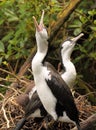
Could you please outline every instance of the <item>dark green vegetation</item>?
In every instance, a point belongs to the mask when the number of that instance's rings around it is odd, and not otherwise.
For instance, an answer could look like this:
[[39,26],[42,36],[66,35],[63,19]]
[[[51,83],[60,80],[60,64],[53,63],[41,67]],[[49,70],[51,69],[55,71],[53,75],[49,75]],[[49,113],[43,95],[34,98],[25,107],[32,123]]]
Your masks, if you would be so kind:
[[[13,78],[19,71],[22,66],[34,48],[35,46],[35,30],[33,22],[32,16],[36,16],[38,20],[39,17],[40,19],[41,12],[43,8],[45,11],[45,24],[48,28],[49,32],[51,31],[49,26],[52,26],[52,22],[54,21],[58,21],[57,15],[60,12],[69,4],[69,0],[63,0],[63,3],[58,0],[50,0],[52,1],[44,0],[40,0],[42,1],[37,0],[33,1],[34,0],[4,0],[0,2],[0,69],[0,82],[3,85],[9,85],[10,83],[14,81]],[[92,1],[83,0],[70,16],[59,31],[58,32],[53,41],[55,41],[52,45],[50,52],[48,56],[48,60],[54,65],[57,67],[57,66],[59,62],[59,50],[58,52],[59,44],[67,37],[77,35],[81,32],[84,32],[84,37],[80,40],[79,41],[72,56],[72,58],[77,70],[79,79],[81,78],[84,80],[79,82],[84,85],[83,81],[87,81],[85,82],[85,87],[81,88],[82,85],[79,84],[79,88],[77,88],[81,90],[77,90],[82,94],[86,94],[88,92],[92,92],[96,90],[96,36],[96,4],[95,0],[90,0]],[[30,72],[28,71],[24,76],[30,79],[32,77]],[[93,97],[92,96],[92,102],[95,102],[93,101]],[[1,87],[0,91],[2,91]],[[88,87],[90,88],[85,88]]]

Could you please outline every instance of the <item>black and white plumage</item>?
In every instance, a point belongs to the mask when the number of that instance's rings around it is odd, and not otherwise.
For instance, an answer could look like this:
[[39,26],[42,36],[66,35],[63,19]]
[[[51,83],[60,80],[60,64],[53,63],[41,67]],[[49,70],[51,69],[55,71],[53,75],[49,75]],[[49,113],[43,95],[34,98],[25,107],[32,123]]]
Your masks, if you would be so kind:
[[74,84],[75,84],[76,77],[77,73],[76,75],[76,69],[73,63],[72,63],[70,58],[74,48],[75,44],[75,41],[74,43],[70,43],[72,42],[71,39],[68,39],[62,43],[60,48],[60,52],[61,56],[60,55],[61,59],[61,64],[64,69],[62,70],[66,70],[61,74],[62,79],[64,79],[64,80],[70,89],[73,89]]
[[[74,102],[74,100],[70,90],[66,83],[64,81],[59,74],[54,68],[51,64],[43,62],[47,54],[48,50],[48,38],[46,29],[45,29],[42,24],[41,30],[38,29],[38,24],[35,18],[34,18],[36,29],[36,34],[37,48],[37,52],[33,59],[32,63],[32,67],[34,79],[37,91],[37,92],[42,103],[47,112],[52,116],[54,120],[57,120],[65,122],[72,122],[76,124],[78,128],[78,130],[80,130],[79,121],[78,111]],[[69,46],[71,47],[77,40],[78,39],[83,35],[81,33],[79,36],[74,39],[72,39]],[[68,50],[71,51],[71,49]]]
[[[46,116],[47,115],[46,111],[42,105],[42,104],[38,96],[36,91],[36,87],[34,87],[34,88],[30,93],[30,98],[31,98],[29,103],[28,104],[27,108],[26,106],[25,114],[24,118],[20,121],[22,122],[19,122],[18,126],[17,124],[18,128],[17,126],[15,130],[19,130],[21,127],[22,129],[22,127],[26,120],[29,116],[35,117],[39,117]],[[65,73],[66,74],[68,75],[68,71],[69,72],[69,76],[73,74],[71,73],[70,72],[66,67],[68,66],[65,65],[66,70]],[[71,82],[69,81],[74,80],[70,78],[70,80],[65,80],[68,85],[69,83],[67,82]],[[62,56],[64,55],[64,53],[60,53],[63,55],[61,56],[63,59],[62,60],[64,64],[64,59]],[[57,107],[58,114],[60,114],[58,110],[60,108]],[[47,63],[46,62],[47,66],[51,66],[49,65],[51,64]],[[38,27],[39,31],[41,28],[39,28],[40,26]],[[43,25],[41,21],[40,24],[42,24]],[[71,71],[72,72],[73,71],[74,74],[74,70]],[[42,16],[41,20],[43,18]],[[61,51],[63,49],[62,47]],[[68,55],[72,55],[70,54],[69,54]],[[70,56],[69,57],[69,59],[70,59]],[[69,61],[71,61],[69,60],[67,60]],[[74,76],[75,78],[75,75]]]

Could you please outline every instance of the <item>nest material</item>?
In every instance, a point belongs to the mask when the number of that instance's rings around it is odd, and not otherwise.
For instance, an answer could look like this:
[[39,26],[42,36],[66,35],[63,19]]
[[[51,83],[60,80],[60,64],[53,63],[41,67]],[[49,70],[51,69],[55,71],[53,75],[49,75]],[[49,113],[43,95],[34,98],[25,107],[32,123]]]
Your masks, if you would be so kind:
[[[1,107],[0,114],[0,130],[13,130],[11,129],[15,128],[16,123],[20,121],[19,120],[23,117],[24,113],[24,112],[21,106],[16,103],[16,100],[17,96],[20,96],[22,92],[20,94],[20,90],[17,90],[17,91],[13,89],[14,90],[12,90],[8,92],[7,92],[6,96],[5,96],[1,94],[0,95],[2,98],[2,100],[0,102],[0,109]],[[92,114],[96,112],[96,106],[92,106],[88,101],[86,97],[87,96],[83,96],[79,95],[78,98],[75,99],[75,101],[79,111],[80,111],[80,121],[82,122],[92,115]],[[23,130],[33,130],[31,129],[38,130],[43,130],[45,129],[43,123],[44,125],[44,119],[35,119],[31,118],[27,120],[23,128]],[[55,130],[68,130],[72,128],[73,126],[74,128],[73,124],[70,124],[58,122],[54,124]]]

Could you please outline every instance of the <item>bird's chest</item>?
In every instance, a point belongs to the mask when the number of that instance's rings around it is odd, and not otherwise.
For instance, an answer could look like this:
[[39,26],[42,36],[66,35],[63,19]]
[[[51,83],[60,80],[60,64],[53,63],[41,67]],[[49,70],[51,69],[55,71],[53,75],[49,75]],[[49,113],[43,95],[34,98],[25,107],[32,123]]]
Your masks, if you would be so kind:
[[56,99],[52,93],[52,92],[49,87],[46,81],[47,80],[51,80],[51,78],[50,71],[45,70],[47,71],[44,70],[42,71],[41,72],[41,73],[36,76],[35,74],[34,77],[35,83],[37,90],[37,92],[41,101],[43,105],[47,111],[49,113],[53,113],[54,109],[55,111]]
[[69,87],[73,87],[74,85],[74,84],[76,77],[76,70],[73,64],[73,62],[72,64],[69,60],[69,62],[65,62],[64,64],[66,72],[65,70],[64,74],[61,75],[61,76]]
[[50,92],[50,90],[47,84],[46,80],[51,80],[51,78],[50,71],[49,71],[45,68],[40,71],[38,72],[40,73],[35,74],[34,77],[35,83],[37,90],[37,91],[41,98],[43,98],[45,101],[45,99],[48,95],[49,98],[48,94],[50,94],[51,92],[48,93],[49,90]]
[[76,77],[76,73],[70,72],[66,72],[61,76],[69,87],[73,87],[74,85],[74,84]]
[[43,95],[47,95],[45,94],[46,92],[49,88],[46,82],[46,79],[49,80],[51,79],[50,71],[48,71],[46,67],[39,67],[38,69],[40,70],[36,70],[38,71],[34,73],[34,78],[37,91],[39,94],[41,98],[42,96]]
[[37,61],[35,60],[33,60],[32,67],[32,69],[34,77],[36,77],[40,75],[42,71],[42,64],[41,63],[37,63]]

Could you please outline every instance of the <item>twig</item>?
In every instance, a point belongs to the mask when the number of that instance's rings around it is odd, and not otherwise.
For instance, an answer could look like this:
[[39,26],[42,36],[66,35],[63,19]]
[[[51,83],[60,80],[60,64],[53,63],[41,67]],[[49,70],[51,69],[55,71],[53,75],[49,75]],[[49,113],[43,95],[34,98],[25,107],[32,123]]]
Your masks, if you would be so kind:
[[15,77],[13,80],[13,78],[7,79],[0,77],[0,81],[6,81],[11,82],[15,82],[16,81]]
[[5,98],[3,94],[1,92],[0,95],[2,98]]
[[76,102],[78,102],[79,100],[79,102],[84,98],[91,94],[96,94],[96,92],[91,92],[87,93],[88,94],[78,96],[78,98],[76,98]]
[[15,127],[15,124],[12,117],[11,116],[11,112],[9,110],[9,116],[11,120],[11,121],[14,125]]
[[3,101],[2,109],[4,117],[7,123],[7,128],[10,128],[10,121],[9,121],[7,116],[6,113],[5,109],[4,108],[5,105]]
[[20,81],[19,76],[18,78],[15,74],[8,71],[1,68],[0,67],[0,71],[2,71],[9,74],[13,76],[19,81]]
[[12,87],[8,86],[7,86],[0,84],[1,87],[8,88],[16,92],[16,94],[20,94],[18,93],[19,89],[18,91]]

